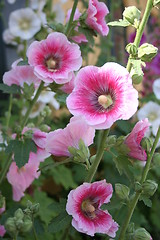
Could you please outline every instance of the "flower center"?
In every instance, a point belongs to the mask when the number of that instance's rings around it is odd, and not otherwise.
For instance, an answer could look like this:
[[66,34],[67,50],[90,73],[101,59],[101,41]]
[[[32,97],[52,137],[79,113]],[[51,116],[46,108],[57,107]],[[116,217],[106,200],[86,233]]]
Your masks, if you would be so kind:
[[157,114],[155,112],[151,112],[148,117],[148,118],[150,121],[154,121],[157,117]]
[[57,60],[54,59],[56,58],[50,57],[47,61],[46,59],[46,64],[49,71],[53,72],[57,71],[57,70],[59,66],[59,64]]
[[82,210],[85,214],[87,216],[90,218],[95,218],[96,217],[95,210],[96,212],[96,208],[95,207],[89,199],[83,201],[81,206]]
[[27,20],[22,19],[24,20],[19,22],[19,27],[23,30],[28,30],[30,27],[30,22]]
[[98,103],[105,109],[106,109],[112,105],[113,103],[113,101],[110,94],[106,95],[100,95],[98,98]]

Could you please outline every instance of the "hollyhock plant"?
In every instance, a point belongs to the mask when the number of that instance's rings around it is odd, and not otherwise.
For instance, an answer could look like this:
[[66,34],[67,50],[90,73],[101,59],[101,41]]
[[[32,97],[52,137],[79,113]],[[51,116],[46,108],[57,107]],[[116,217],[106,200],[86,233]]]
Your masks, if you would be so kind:
[[0,237],[3,237],[5,235],[6,231],[4,226],[2,225],[0,225]]
[[9,29],[11,33],[14,36],[19,37],[24,40],[28,40],[32,38],[41,28],[41,21],[31,8],[23,8],[14,11],[10,14],[9,21]]
[[33,83],[35,88],[39,88],[38,87],[40,84],[41,80],[34,74],[34,68],[28,65],[18,66],[17,63],[21,60],[16,60],[12,65],[12,69],[4,74],[3,77],[3,82],[9,86],[15,84],[19,86],[23,87],[24,83],[28,83],[26,84],[31,85]]
[[99,2],[98,0],[89,0],[89,5],[87,10],[87,14],[86,23],[89,27],[96,31],[103,36],[106,36],[108,34],[109,30],[109,29],[105,21],[105,18],[109,11],[107,7],[103,2]]
[[56,156],[71,156],[70,151],[69,153],[68,147],[73,147],[78,149],[79,147],[79,143],[80,139],[84,141],[85,145],[87,146],[92,145],[95,134],[95,130],[87,124],[83,118],[79,117],[72,117],[69,124],[68,124],[66,128],[62,129],[59,129],[52,132],[48,133],[46,140],[46,151]]
[[134,127],[132,131],[126,138],[124,142],[127,146],[129,148],[129,152],[128,155],[132,158],[134,158],[138,160],[145,161],[146,161],[147,157],[147,155],[145,151],[141,146],[140,144],[142,139],[145,135],[146,133],[149,129],[150,123],[149,124],[147,117],[146,119],[139,121]]
[[127,120],[136,112],[138,104],[138,92],[133,88],[132,84],[132,80],[127,70],[119,64],[110,62],[111,63],[107,63],[101,67],[89,66],[82,68],[77,75],[75,83],[75,87],[72,93],[68,96],[67,101],[67,106],[70,112],[75,116],[79,115],[83,115],[87,123],[97,129],[106,129],[111,127],[114,122],[120,119]]
[[108,211],[102,211],[101,208],[102,204],[107,203],[109,202],[113,192],[112,185],[108,183],[106,183],[106,180],[101,180],[103,181],[99,181],[92,183],[84,183],[69,193],[66,208],[66,210],[70,216],[71,214],[73,218],[72,221],[72,226],[78,231],[86,234],[92,236],[96,233],[101,233],[109,235],[110,237],[114,237],[116,236],[116,232],[118,229],[118,225],[112,218]]
[[29,64],[34,67],[35,74],[39,77],[43,79],[43,81],[47,83],[51,83],[54,81],[59,84],[62,84],[70,81],[72,77],[72,72],[77,70],[81,67],[82,63],[81,53],[78,45],[73,43],[69,42],[64,34],[56,32],[55,32],[48,35],[47,39],[43,40],[39,42],[38,41],[34,41],[29,47],[27,52],[28,60]]
[[[84,42],[84,43],[88,42],[88,41],[84,34],[80,33],[79,35],[78,30],[78,26],[80,25],[78,22],[77,26],[78,25],[75,29],[77,31],[78,35],[73,37],[72,36],[72,40],[78,43],[80,43]],[[74,17],[74,21],[79,19],[81,15],[81,14],[78,9],[76,9]],[[70,9],[69,11],[68,9],[66,20],[66,22],[68,22],[71,14],[72,9]]]

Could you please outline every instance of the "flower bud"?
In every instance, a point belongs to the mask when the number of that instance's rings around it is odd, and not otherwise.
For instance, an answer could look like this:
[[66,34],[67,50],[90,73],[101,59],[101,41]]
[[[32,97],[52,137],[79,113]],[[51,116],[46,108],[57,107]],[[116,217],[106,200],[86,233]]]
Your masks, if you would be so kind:
[[128,226],[127,231],[127,233],[133,233],[134,231],[134,223],[130,223]]
[[119,198],[124,200],[128,199],[129,194],[130,190],[126,185],[120,184],[115,184],[115,191],[117,195]]
[[152,145],[153,147],[153,142],[151,138],[144,137],[141,142],[140,144],[142,147],[147,153],[150,152]]
[[155,57],[158,51],[158,48],[153,46],[152,44],[145,43],[141,45],[138,49],[138,56],[142,61],[146,62],[150,62],[152,59],[153,58]]
[[38,213],[40,206],[40,205],[41,204],[37,203],[32,206],[32,210],[33,214],[34,214]]
[[21,228],[21,232],[24,233],[28,232],[28,230],[29,232],[32,227],[32,221],[30,219],[26,219],[25,221],[24,219],[24,222]]
[[17,220],[18,219],[22,220],[24,216],[24,214],[22,210],[22,209],[19,208],[19,210],[18,208],[14,214],[14,216]]
[[139,10],[134,6],[129,6],[131,7],[126,7],[123,13],[123,15],[124,19],[128,21],[131,25],[134,25],[136,19],[137,20],[139,21],[140,19],[141,11]]
[[151,237],[149,233],[143,228],[140,228],[136,230],[135,233],[134,239],[137,240],[151,240]]
[[136,45],[133,44],[135,43],[129,43],[126,47],[126,51],[130,54],[134,56],[138,55],[137,54],[138,49],[137,49]]
[[106,147],[108,147],[112,146],[116,144],[116,140],[117,140],[115,135],[111,135],[107,137],[106,142]]
[[5,229],[12,234],[14,234],[18,231],[17,230],[14,218],[10,217],[11,218],[8,218],[5,224]]
[[24,224],[22,219],[16,219],[15,222],[16,227],[18,231],[21,231],[21,229],[23,225]]
[[146,180],[143,185],[142,188],[143,186],[143,194],[147,195],[148,196],[153,196],[156,191],[158,187],[158,185],[155,181],[151,180]]

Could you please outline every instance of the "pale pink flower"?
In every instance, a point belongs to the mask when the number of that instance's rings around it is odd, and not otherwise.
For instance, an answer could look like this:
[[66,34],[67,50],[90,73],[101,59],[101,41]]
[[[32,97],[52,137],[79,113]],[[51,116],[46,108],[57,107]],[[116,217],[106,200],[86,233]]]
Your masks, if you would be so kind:
[[72,226],[78,231],[84,233],[85,233],[93,237],[95,233],[101,233],[109,235],[111,237],[115,237],[116,233],[118,229],[118,225],[112,218],[110,214],[106,211],[101,210],[101,208],[102,204],[107,203],[109,202],[113,192],[112,185],[108,183],[106,183],[106,180],[101,180],[103,181],[99,181],[92,183],[84,183],[78,187],[74,190],[71,191],[68,196],[68,202],[67,200],[66,210],[68,214],[73,216],[72,222]]
[[0,225],[0,237],[3,237],[5,235],[6,231],[4,226],[2,225]]
[[89,27],[95,30],[100,34],[104,36],[108,35],[109,29],[105,21],[105,17],[109,12],[108,8],[107,7],[103,2],[99,2],[98,0],[89,0],[89,5],[87,10],[87,14],[86,23]]
[[110,128],[115,121],[120,119],[127,120],[136,112],[138,104],[138,92],[133,88],[132,84],[132,80],[127,70],[119,64],[110,62],[101,67],[89,66],[82,68],[78,73],[75,80],[75,87],[71,94],[67,97],[67,106],[70,112],[75,116],[79,115],[83,115],[88,124],[98,129],[103,129]]
[[26,84],[31,85],[33,83],[35,88],[39,88],[38,87],[40,84],[41,80],[34,74],[34,68],[28,65],[19,66],[16,64],[20,61],[18,60],[12,64],[12,69],[4,74],[3,76],[3,80],[4,84],[6,84],[10,86],[14,84],[18,85],[19,86],[23,87],[24,83],[28,83]]
[[145,151],[141,146],[140,144],[147,131],[149,130],[149,126],[152,125],[149,123],[147,118],[145,118],[145,119],[138,122],[134,127],[132,131],[126,138],[124,142],[127,146],[129,148],[129,152],[128,155],[133,158],[138,159],[136,160],[146,161],[147,157],[147,155]]
[[34,41],[29,47],[27,52],[28,60],[29,64],[34,67],[35,74],[39,77],[43,79],[43,81],[47,83],[51,83],[54,81],[59,84],[62,84],[70,81],[72,77],[72,72],[77,70],[81,67],[82,63],[81,53],[78,45],[73,43],[69,42],[64,34],[56,32],[55,32],[48,35],[47,39],[43,40],[39,42],[38,41]]
[[[30,152],[28,163],[27,163],[22,167],[19,169],[14,161],[11,163],[8,174],[7,175],[8,182],[12,185],[13,193],[13,200],[15,201],[19,201],[24,195],[25,190],[31,185],[34,180],[35,179],[39,177],[41,171],[37,172],[39,168],[40,162],[42,162],[51,155],[45,150],[46,144],[46,137],[47,133],[41,132],[41,131],[37,129],[33,129],[34,133],[33,134],[33,140],[37,146],[37,151],[36,153]],[[29,128],[25,128],[24,127],[23,132],[24,134],[27,130],[31,130]]]
[[[78,43],[84,42],[84,43],[88,42],[88,41],[85,35],[81,33],[78,33],[78,27],[80,24],[78,23],[76,28],[74,29],[76,30],[78,35],[73,37],[72,36],[72,40]],[[81,14],[78,9],[76,9],[74,17],[73,21],[74,19],[74,21],[79,19],[81,15]],[[67,13],[66,22],[68,22],[71,14],[72,9],[69,9]]]
[[79,147],[79,143],[80,139],[84,141],[85,145],[87,146],[92,145],[95,134],[95,130],[86,123],[83,118],[77,117],[72,117],[70,121],[66,128],[63,129],[59,129],[52,132],[48,133],[46,143],[46,150],[50,153],[56,156],[69,156],[71,155],[68,149],[71,146],[78,149]]

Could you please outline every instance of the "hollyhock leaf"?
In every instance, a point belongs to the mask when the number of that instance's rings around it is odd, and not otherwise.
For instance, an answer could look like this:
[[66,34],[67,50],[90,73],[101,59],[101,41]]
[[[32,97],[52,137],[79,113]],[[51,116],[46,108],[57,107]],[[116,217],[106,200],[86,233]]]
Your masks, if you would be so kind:
[[66,199],[62,198],[62,200],[61,198],[59,202],[54,202],[48,206],[48,210],[49,209],[54,212],[58,214],[63,211],[65,211],[66,205]]
[[92,30],[87,28],[87,29],[80,27],[78,28],[79,32],[83,33],[86,37],[89,43],[93,46],[94,44],[94,40],[93,36],[96,36],[95,31]]
[[57,94],[55,97],[58,102],[66,104],[66,99],[68,96],[68,94],[64,93],[60,94]]
[[55,23],[51,22],[53,23],[47,24],[49,28],[50,28],[55,31],[63,33],[64,31],[64,25],[60,23],[57,23],[53,22]]
[[62,211],[64,212],[61,212],[58,216],[53,219],[52,220],[48,227],[48,231],[52,233],[55,233],[63,229],[63,230],[69,226],[71,222],[72,218],[72,217],[68,215],[66,211]]
[[130,181],[132,181],[133,177],[133,176],[129,168],[130,165],[131,167],[131,164],[127,157],[123,155],[118,155],[116,159],[114,157],[113,159],[116,165],[116,167],[120,175],[124,174],[123,173],[127,176]]
[[30,100],[33,95],[35,90],[34,85],[34,83],[31,83],[29,86],[25,81],[23,87],[23,91],[24,97],[28,100]]
[[108,26],[117,26],[126,27],[130,25],[132,25],[126,20],[119,19],[119,21],[115,21],[107,23]]
[[14,84],[10,86],[9,86],[5,84],[1,83],[0,86],[0,90],[4,92],[2,93],[15,94],[20,94],[21,93],[20,88],[20,87]]
[[26,139],[23,141],[17,140],[11,140],[8,145],[6,149],[6,153],[14,153],[14,159],[16,163],[16,165],[20,168],[25,165],[28,161],[30,152],[34,152],[34,154],[37,150],[37,148],[34,142],[30,139]]
[[160,3],[160,0],[154,0],[153,6],[154,6]]
[[149,198],[149,197],[145,195],[141,195],[139,200],[144,202],[144,204],[148,207],[152,207],[152,202]]

